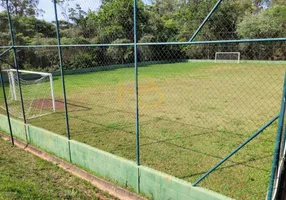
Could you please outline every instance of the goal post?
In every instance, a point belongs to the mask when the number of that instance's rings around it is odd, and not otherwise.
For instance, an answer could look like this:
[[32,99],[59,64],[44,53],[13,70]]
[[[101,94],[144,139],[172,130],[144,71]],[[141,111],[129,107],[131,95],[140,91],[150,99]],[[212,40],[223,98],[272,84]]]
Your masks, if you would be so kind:
[[22,117],[19,110],[20,109],[19,104],[20,99],[19,82],[21,85],[24,103],[26,114],[26,119],[34,118],[49,114],[56,111],[56,106],[52,73],[39,72],[33,71],[22,70],[18,70],[19,74],[19,79],[18,81],[17,70],[15,69],[7,69],[2,71],[7,74],[6,75],[8,79],[9,83],[9,94],[7,98],[11,113],[13,115],[20,118]]
[[12,90],[11,93],[11,98],[16,101],[17,101],[17,97],[16,88],[14,75],[13,71],[10,71],[6,70],[7,72],[7,74],[9,82],[10,90]]
[[55,99],[54,90],[53,81],[53,77],[51,73],[50,73],[49,77],[50,81],[51,95],[52,98],[53,112],[56,112],[56,106]]
[[240,63],[240,59],[241,55],[240,52],[216,52],[215,55],[215,63]]

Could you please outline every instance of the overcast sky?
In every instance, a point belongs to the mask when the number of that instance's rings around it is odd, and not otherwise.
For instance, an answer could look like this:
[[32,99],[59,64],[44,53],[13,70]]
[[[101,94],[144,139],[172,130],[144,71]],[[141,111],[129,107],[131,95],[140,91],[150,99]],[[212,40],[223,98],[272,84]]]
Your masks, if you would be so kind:
[[[39,0],[39,3],[38,8],[43,10],[45,12],[40,16],[38,16],[39,19],[43,19],[50,22],[55,20],[53,2],[52,4],[52,0]],[[75,7],[76,4],[79,4],[83,10],[87,12],[89,9],[93,11],[95,11],[99,8],[101,0],[74,0],[70,3],[70,7]],[[61,13],[62,11],[58,6],[58,9],[59,19],[62,20],[64,19]],[[146,3],[150,3],[151,0],[142,0]],[[0,7],[0,11],[2,11],[4,9]]]

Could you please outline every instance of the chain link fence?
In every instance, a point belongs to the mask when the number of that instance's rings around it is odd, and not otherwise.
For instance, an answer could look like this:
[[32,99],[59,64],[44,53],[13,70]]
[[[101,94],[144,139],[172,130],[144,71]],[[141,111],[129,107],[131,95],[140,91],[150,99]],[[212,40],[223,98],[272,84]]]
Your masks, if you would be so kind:
[[[26,116],[25,122],[54,132],[122,157],[193,183],[247,139],[257,130],[279,113],[283,88],[286,60],[285,25],[286,5],[284,1],[225,1],[139,0],[134,13],[134,0],[92,1],[69,0],[61,1],[22,1],[17,5],[14,0],[7,1],[10,16],[7,12],[6,1],[2,0],[0,12],[0,34],[1,54],[11,46],[11,50],[0,58],[0,64],[11,117],[23,119],[22,105]],[[237,199],[265,199],[270,178],[277,126],[276,122],[254,139],[202,181],[198,185]],[[13,79],[21,83],[13,86],[8,72],[14,69],[25,70],[30,72],[19,72],[20,76]],[[22,98],[10,102],[13,88],[22,89]],[[36,108],[40,111],[41,117],[28,118],[27,110]],[[4,106],[4,95],[0,91],[0,104]],[[53,79],[39,80],[46,73]],[[51,110],[50,114],[44,115],[42,110]],[[9,29],[9,20],[7,16],[11,17],[11,29]],[[31,71],[38,72],[37,76],[31,75]],[[0,109],[0,114],[5,114],[5,109]],[[15,107],[19,114],[12,112]]]

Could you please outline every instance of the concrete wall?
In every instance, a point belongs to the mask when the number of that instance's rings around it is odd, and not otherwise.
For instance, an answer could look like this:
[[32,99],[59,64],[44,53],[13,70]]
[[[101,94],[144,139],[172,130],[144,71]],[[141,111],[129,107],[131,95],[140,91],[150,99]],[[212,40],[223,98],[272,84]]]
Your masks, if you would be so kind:
[[[22,140],[26,141],[26,133],[25,126],[22,122],[17,120],[11,119],[11,124],[13,128],[14,133],[13,135]],[[0,114],[0,130],[7,133],[10,133],[8,123],[7,117],[3,115]]]
[[140,191],[153,199],[157,199],[164,200],[168,199],[185,200],[189,199],[196,200],[212,200],[231,199],[222,195],[209,190],[198,187],[194,187],[188,182],[181,180],[169,175],[160,172],[149,168],[148,167],[140,166],[139,170],[140,176]]
[[[72,140],[69,141],[66,137],[61,136],[46,130],[30,125],[24,125],[22,122],[12,119],[13,134],[18,138],[27,142],[57,156],[75,164],[83,168],[93,172],[97,175],[117,183],[122,186],[134,189],[134,191],[139,192],[155,200],[164,200],[168,199],[175,200],[208,200],[231,199],[212,191],[197,187],[193,187],[190,183],[146,167],[142,166],[138,166],[133,162],[79,142]],[[9,134],[9,130],[6,116],[0,115],[0,130]]]
[[69,142],[66,138],[62,136],[43,129],[34,126],[28,125],[27,126],[27,133],[28,143],[40,148],[55,155],[68,161],[70,161],[70,153]]
[[94,173],[118,183],[120,185],[133,188],[136,192],[138,189],[138,170],[137,166],[134,162],[121,158],[109,153],[100,150],[85,144],[76,141],[70,140],[71,159],[72,163],[74,163],[87,169],[94,172]]

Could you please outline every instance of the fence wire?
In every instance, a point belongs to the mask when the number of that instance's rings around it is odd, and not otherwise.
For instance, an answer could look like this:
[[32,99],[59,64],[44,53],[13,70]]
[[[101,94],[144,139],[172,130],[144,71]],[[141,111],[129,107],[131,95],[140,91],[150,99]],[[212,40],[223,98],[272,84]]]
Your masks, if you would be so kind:
[[[41,0],[28,5],[26,0],[17,5],[9,1],[16,48],[16,58],[20,69],[37,72],[51,73],[56,110],[51,114],[27,120],[30,124],[47,129],[61,135],[66,135],[66,124],[63,88],[60,70],[62,65],[64,73],[70,133],[71,138],[111,153],[136,161],[136,76],[138,80],[138,96],[140,147],[140,160],[142,165],[148,166],[193,183],[212,167],[249,137],[264,124],[279,113],[286,62],[286,41],[254,42],[250,39],[286,38],[285,25],[286,6],[284,1],[231,1],[222,1],[198,33],[193,41],[246,40],[242,43],[209,42],[205,44],[171,44],[167,42],[188,42],[197,29],[217,2],[216,0],[206,1],[159,0],[139,1],[136,16],[138,21],[134,22],[133,0],[93,1],[57,1],[57,9],[62,55],[62,64],[58,54],[54,7],[53,2]],[[237,199],[263,199],[266,195],[271,169],[277,124],[274,124],[226,162],[198,185]],[[10,45],[9,25],[5,5],[5,1],[1,1],[0,20],[0,43],[2,47]],[[2,70],[15,69],[12,50],[1,59],[0,63]],[[29,88],[36,86],[32,83],[22,86],[24,101],[34,95],[36,102],[43,98],[33,94]],[[138,42],[137,50],[138,74],[134,71],[134,42]],[[28,72],[21,76],[35,82],[39,79]],[[6,74],[5,88],[9,94],[11,85]],[[134,41],[134,23],[137,27],[137,41]],[[51,99],[47,97],[46,108],[51,109]],[[3,95],[0,91],[0,104],[4,104]],[[26,109],[38,103],[24,104]],[[21,113],[21,104],[17,101],[17,107]],[[47,88],[49,80],[42,83]],[[5,114],[5,109],[0,109],[1,114]]]

